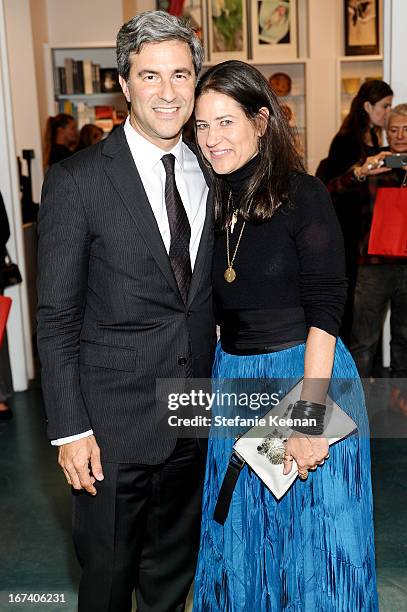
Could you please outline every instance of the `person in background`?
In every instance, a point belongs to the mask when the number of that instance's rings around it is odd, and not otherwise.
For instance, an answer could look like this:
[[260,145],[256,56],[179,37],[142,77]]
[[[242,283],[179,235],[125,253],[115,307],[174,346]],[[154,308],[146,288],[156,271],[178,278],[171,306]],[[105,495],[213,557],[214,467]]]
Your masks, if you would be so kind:
[[[380,80],[372,80],[364,82],[352,102],[350,110],[331,144],[328,157],[325,161],[323,172],[317,175],[328,187],[331,180],[342,176],[355,164],[364,159],[379,152],[381,145],[381,134],[390,111],[392,103],[393,92],[388,84]],[[353,303],[357,269],[357,252],[359,236],[356,229],[360,222],[356,216],[359,209],[358,200],[358,192],[344,192],[339,194],[331,192],[336,212],[344,235],[345,243],[346,267],[348,279],[348,296],[341,328],[340,335],[349,347],[352,322]]]
[[104,133],[101,128],[94,124],[85,124],[81,129],[79,135],[79,141],[77,146],[76,151],[79,151],[100,141],[103,137]]
[[[8,405],[8,400],[13,396],[13,390],[11,372],[8,349],[7,335],[5,335],[2,346],[0,348],[0,420],[9,420],[12,416],[12,411]],[[0,266],[6,255],[6,244],[10,236],[10,230],[6,210],[2,197],[0,192]],[[1,285],[1,275],[0,277],[0,294],[2,294],[4,289]]]
[[[372,377],[373,363],[387,308],[391,305],[391,357],[390,364],[391,376],[397,378],[407,378],[407,258],[394,258],[367,254],[374,206],[378,187],[400,187],[406,180],[407,168],[389,169],[383,163],[384,157],[398,153],[407,154],[407,104],[400,104],[391,110],[386,125],[386,132],[390,150],[381,152],[367,157],[343,175],[331,181],[330,186],[331,193],[339,200],[345,194],[351,201],[354,208],[355,230],[358,236],[357,273],[350,344],[350,348],[361,377]],[[348,206],[347,201],[343,198],[343,205]]]
[[76,121],[72,115],[61,113],[53,117],[49,117],[47,121],[45,133],[45,149],[44,158],[46,167],[50,166],[72,155],[78,142],[78,131]]

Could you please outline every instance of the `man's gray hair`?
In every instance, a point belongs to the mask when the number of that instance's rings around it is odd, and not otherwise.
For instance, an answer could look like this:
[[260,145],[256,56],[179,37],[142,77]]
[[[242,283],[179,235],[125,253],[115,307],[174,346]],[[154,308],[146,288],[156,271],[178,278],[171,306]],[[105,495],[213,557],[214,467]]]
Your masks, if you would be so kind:
[[130,61],[130,55],[133,53],[140,53],[142,46],[147,43],[159,43],[171,40],[178,40],[184,42],[189,46],[196,75],[197,77],[201,69],[204,55],[201,43],[197,36],[190,26],[184,21],[163,11],[146,11],[135,16],[122,26],[118,33],[116,41],[116,49],[118,72],[127,82],[128,80],[131,66]]
[[391,109],[387,120],[386,127],[388,127],[389,126],[391,121],[394,116],[403,116],[407,117],[407,103],[403,103],[398,105]]

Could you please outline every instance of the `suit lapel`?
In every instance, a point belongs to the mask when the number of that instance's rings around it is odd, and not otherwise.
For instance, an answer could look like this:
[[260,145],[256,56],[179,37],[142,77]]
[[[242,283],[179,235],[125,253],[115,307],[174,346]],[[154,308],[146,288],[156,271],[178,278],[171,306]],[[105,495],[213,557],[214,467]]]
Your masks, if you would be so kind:
[[120,127],[106,140],[103,152],[105,159],[105,170],[108,176],[138,228],[141,236],[168,282],[175,292],[179,295],[179,291],[165,247],[145,190],[136,167],[125,137],[124,130]]

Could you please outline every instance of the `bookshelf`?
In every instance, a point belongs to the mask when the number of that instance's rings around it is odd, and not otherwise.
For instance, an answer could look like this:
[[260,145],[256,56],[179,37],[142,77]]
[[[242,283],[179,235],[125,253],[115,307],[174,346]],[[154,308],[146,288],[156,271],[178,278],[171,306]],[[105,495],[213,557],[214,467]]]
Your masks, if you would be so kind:
[[81,44],[44,45],[44,55],[47,78],[48,112],[51,116],[61,112],[71,114],[76,118],[79,129],[87,123],[94,123],[102,128],[106,132],[110,132],[114,124],[121,123],[127,114],[127,105],[117,80],[115,48],[114,43],[92,43],[91,45]]

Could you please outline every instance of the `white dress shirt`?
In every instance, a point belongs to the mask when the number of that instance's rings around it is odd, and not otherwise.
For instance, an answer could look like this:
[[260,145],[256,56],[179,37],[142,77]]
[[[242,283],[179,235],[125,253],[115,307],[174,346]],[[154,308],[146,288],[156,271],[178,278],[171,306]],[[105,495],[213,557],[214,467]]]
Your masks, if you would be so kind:
[[[164,154],[172,153],[175,158],[175,181],[191,227],[190,252],[191,266],[193,271],[206,215],[206,204],[208,192],[208,188],[195,155],[181,139],[170,151],[164,151],[152,143],[148,141],[133,128],[128,117],[124,126],[125,136],[157,223],[167,253],[169,253],[171,237],[165,201],[165,187],[166,173],[161,159]],[[52,445],[59,446],[92,435],[93,429],[79,434],[50,441]]]

